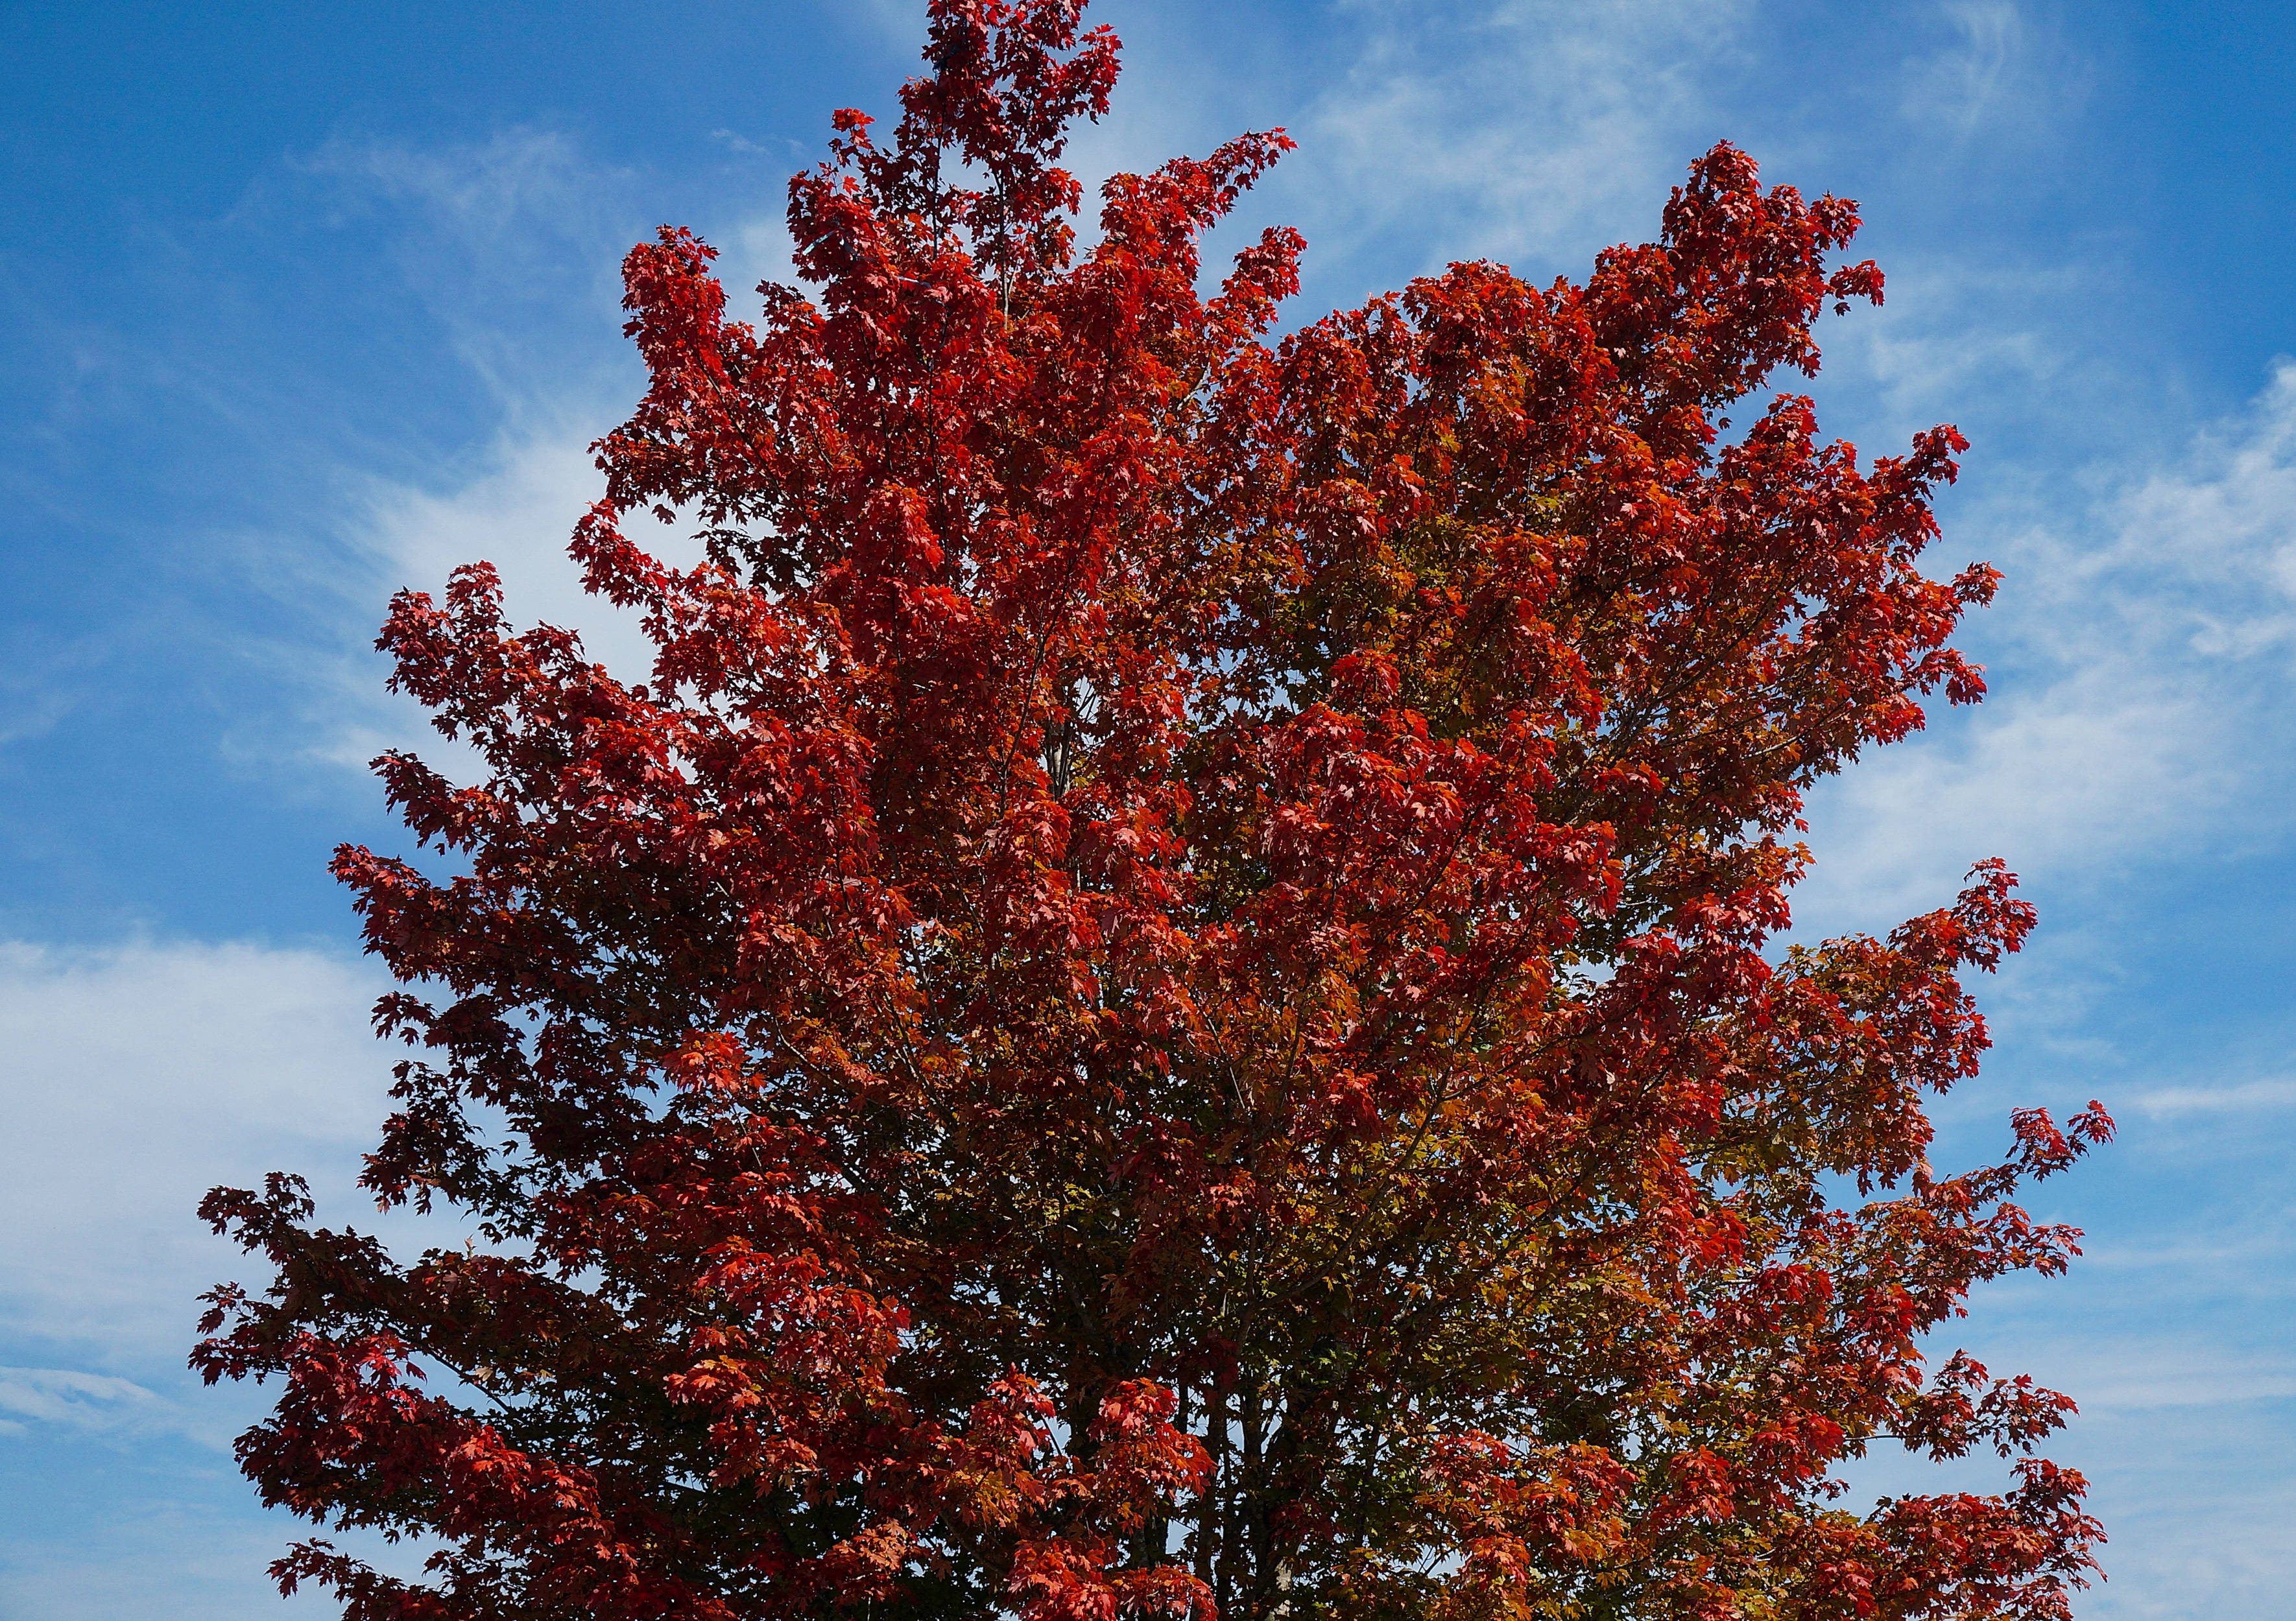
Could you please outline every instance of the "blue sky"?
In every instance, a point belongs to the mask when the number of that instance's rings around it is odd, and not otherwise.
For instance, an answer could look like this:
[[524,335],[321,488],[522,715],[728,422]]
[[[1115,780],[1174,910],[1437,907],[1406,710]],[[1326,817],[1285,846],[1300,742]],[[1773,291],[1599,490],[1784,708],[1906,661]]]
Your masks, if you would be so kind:
[[[297,1167],[340,1214],[386,1079],[363,1015],[377,983],[323,863],[340,838],[396,843],[362,762],[420,724],[385,695],[369,641],[389,591],[482,555],[503,566],[514,610],[584,626],[611,660],[632,634],[577,594],[558,548],[595,483],[581,447],[636,398],[638,371],[619,336],[617,260],[659,222],[689,223],[721,246],[734,288],[780,271],[782,179],[817,156],[832,106],[886,110],[914,60],[919,4],[45,4],[0,6],[0,1608],[7,1621],[326,1613],[268,1593],[260,1568],[294,1527],[258,1510],[226,1451],[255,1399],[198,1390],[181,1370],[197,1292],[235,1265],[190,1217],[204,1186]],[[1948,896],[1970,860],[2005,856],[2044,912],[2035,946],[1984,990],[2000,1044],[1986,1077],[1940,1107],[1944,1159],[1997,1152],[2012,1105],[2106,1100],[2122,1139],[2035,1203],[2092,1235],[2072,1277],[1980,1294],[1964,1342],[2082,1400],[2057,1455],[2088,1470],[2113,1539],[2088,1617],[2282,1617],[2295,1576],[2296,1018],[2296,11],[2283,4],[1797,4],[1107,3],[1128,53],[1116,111],[1074,152],[1090,178],[1278,123],[1301,142],[1234,229],[1296,222],[1311,240],[1303,316],[1466,257],[1576,275],[1603,244],[1646,239],[1684,163],[1726,135],[1782,180],[1861,200],[1889,303],[1826,325],[1825,425],[1874,452],[1948,419],[1975,442],[1944,511],[1943,564],[1988,557],[2009,577],[1967,640],[1993,672],[1993,699],[1869,761],[1816,800],[1805,930],[1880,929]],[[1876,1488],[1929,1478],[1890,1462],[1867,1471]]]

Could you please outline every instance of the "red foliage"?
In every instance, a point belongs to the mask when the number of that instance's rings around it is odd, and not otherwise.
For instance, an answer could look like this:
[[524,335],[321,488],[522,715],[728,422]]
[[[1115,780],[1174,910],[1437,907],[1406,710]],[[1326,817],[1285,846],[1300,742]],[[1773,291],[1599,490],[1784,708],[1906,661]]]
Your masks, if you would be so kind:
[[[2111,1134],[2104,1116],[2020,1113],[2006,1162],[1956,1177],[1931,1171],[1923,1099],[1974,1073],[1987,1035],[1957,976],[2016,950],[2034,920],[1997,862],[1955,904],[1892,934],[1779,952],[1807,786],[1983,685],[1947,640],[1996,575],[1921,572],[1960,436],[1942,427],[1865,468],[1796,396],[1742,406],[1780,365],[1814,372],[1822,307],[1882,295],[1872,265],[1828,267],[1858,227],[1853,204],[1771,188],[1726,144],[1695,162],[1653,244],[1603,253],[1583,287],[1472,263],[1271,340],[1303,242],[1270,229],[1201,297],[1196,242],[1290,143],[1275,131],[1106,184],[1098,239],[1078,246],[1064,132],[1107,106],[1116,45],[1068,0],[934,0],[928,61],[889,147],[840,112],[832,162],[792,182],[790,218],[808,294],[767,285],[758,323],[729,323],[707,245],[675,229],[628,256],[627,307],[652,385],[597,454],[608,487],[572,543],[593,590],[641,613],[659,657],[644,685],[612,679],[562,629],[511,633],[488,566],[396,602],[383,635],[398,681],[488,765],[467,788],[398,753],[378,763],[394,805],[461,877],[349,847],[336,865],[398,980],[377,1022],[410,1052],[366,1183],[386,1205],[449,1200],[487,1240],[399,1265],[369,1239],[316,1228],[297,1183],[212,1194],[203,1213],[278,1268],[268,1296],[218,1289],[195,1361],[209,1378],[281,1377],[278,1409],[239,1449],[266,1500],[324,1522],[434,1539],[426,1582],[399,1583],[314,1542],[276,1568],[382,1617],[1391,1616],[2060,1617],[2098,1538],[2076,1476],[2028,1455],[2071,1404],[1956,1355],[1925,1382],[1920,1346],[1983,1278],[2062,1268],[2078,1234],[2032,1222],[2009,1198]],[[1841,1509],[1836,1465],[1887,1439],[1944,1458],[1987,1446],[2021,1459],[2011,1490]],[[698,524],[710,561],[669,569],[620,529],[642,508]]]

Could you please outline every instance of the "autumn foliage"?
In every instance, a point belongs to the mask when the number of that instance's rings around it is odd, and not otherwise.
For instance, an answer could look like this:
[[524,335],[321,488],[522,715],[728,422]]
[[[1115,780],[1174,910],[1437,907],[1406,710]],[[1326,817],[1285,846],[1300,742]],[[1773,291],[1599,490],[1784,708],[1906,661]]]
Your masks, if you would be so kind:
[[[572,540],[591,590],[641,615],[659,656],[643,685],[615,680],[563,629],[511,631],[488,565],[396,601],[382,637],[402,688],[485,763],[467,787],[398,752],[377,765],[439,874],[356,847],[336,863],[399,990],[376,1013],[406,1056],[365,1184],[385,1206],[449,1204],[484,1236],[403,1261],[366,1235],[317,1227],[298,1182],[211,1194],[203,1214],[277,1268],[268,1293],[217,1289],[195,1363],[209,1379],[273,1378],[277,1408],[239,1447],[266,1500],[321,1522],[427,1538],[428,1576],[403,1583],[314,1540],[275,1573],[334,1590],[353,1617],[2062,1617],[2099,1540],[2077,1475],[2032,1454],[2070,1402],[1925,1347],[1981,1279],[2063,1268],[2078,1234],[2030,1220],[2011,1198],[2111,1133],[2103,1114],[2018,1114],[2005,1162],[1953,1176],[1931,1170],[1924,1100],[1974,1073],[1987,1035],[1959,977],[2017,949],[2034,920],[1998,864],[1890,936],[1782,949],[1806,789],[1983,684],[1947,642],[1994,571],[1922,572],[1960,436],[1943,427],[1866,466],[1767,378],[1816,369],[1816,319],[1882,291],[1872,264],[1843,264],[1855,205],[1771,187],[1727,144],[1694,162],[1651,245],[1605,251],[1582,286],[1471,263],[1276,337],[1303,240],[1267,230],[1206,297],[1197,243],[1291,143],[1274,131],[1105,184],[1096,236],[1078,237],[1064,133],[1109,105],[1117,45],[1070,0],[933,0],[927,61],[890,137],[841,111],[829,162],[790,186],[799,290],[767,284],[754,323],[729,321],[709,247],[674,228],[628,255],[627,307],[652,387],[596,453],[607,486]],[[1881,1445],[2005,1458],[2000,1493],[1850,1501],[1840,1466]],[[623,532],[648,510],[697,528],[709,561],[675,569]]]

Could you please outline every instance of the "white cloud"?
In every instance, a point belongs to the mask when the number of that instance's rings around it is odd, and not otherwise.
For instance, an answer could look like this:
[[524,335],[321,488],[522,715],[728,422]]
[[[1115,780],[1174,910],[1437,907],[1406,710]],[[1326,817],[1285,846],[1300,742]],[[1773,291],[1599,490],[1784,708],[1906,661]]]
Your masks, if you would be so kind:
[[2161,1119],[2200,1115],[2251,1114],[2284,1109],[2296,1105],[2296,1078],[2274,1077],[2221,1086],[2178,1086],[2158,1089],[2140,1094],[2136,1104],[2148,1115]]
[[1964,520],[1953,536],[1957,552],[1993,550],[2010,575],[2000,602],[1971,624],[2010,672],[1975,714],[1937,716],[1936,731],[1875,755],[1813,796],[1820,863],[1802,906],[1810,916],[1885,927],[1894,908],[1937,904],[1972,858],[2000,854],[2030,880],[2088,887],[2161,856],[2221,854],[2283,837],[2291,732],[2289,649],[2296,641],[2296,365],[2281,364],[2259,399],[2148,473],[2092,476],[2093,493],[2038,512],[2030,503]]
[[259,1266],[208,1233],[193,1209],[211,1184],[255,1185],[272,1168],[308,1172],[337,1216],[357,1216],[364,1206],[348,1184],[383,1113],[390,1055],[372,1039],[365,1013],[383,982],[375,970],[317,952],[236,945],[136,943],[101,952],[69,953],[16,944],[0,945],[0,1052],[7,1052],[8,1130],[0,1135],[0,1222],[8,1263],[0,1275],[0,1334],[82,1363],[82,1372],[50,1371],[48,1385],[0,1385],[12,1414],[118,1411],[132,1388],[86,1371],[177,1364],[191,1343],[201,1289]]
[[1944,47],[1907,60],[1903,71],[1900,111],[1913,124],[1964,141],[1982,131],[1994,140],[2009,132],[2047,129],[2078,107],[2087,90],[2093,74],[2042,17],[2013,0],[1946,0],[1933,13],[1952,37]]
[[[359,771],[383,749],[410,749],[451,776],[476,769],[475,756],[438,736],[414,703],[385,692],[388,665],[371,645],[391,594],[405,587],[441,596],[455,568],[480,561],[494,564],[503,582],[504,613],[514,633],[541,622],[578,632],[587,656],[626,682],[649,678],[656,649],[641,629],[638,614],[587,593],[566,547],[576,522],[604,490],[587,446],[612,421],[603,411],[589,422],[563,422],[537,432],[502,431],[461,483],[437,491],[375,477],[346,502],[342,544],[331,572],[308,554],[264,545],[250,565],[267,572],[266,587],[309,616],[321,634],[267,651],[299,710],[297,725],[284,732],[264,716],[252,719],[228,736],[226,751],[235,758],[294,773],[317,761]],[[660,525],[642,512],[625,518],[625,532],[673,564],[690,567],[701,554],[682,525]]]
[[833,23],[842,25],[865,36],[876,46],[897,53],[905,72],[922,70],[911,67],[926,36],[927,11],[920,0],[836,0],[836,4],[818,3],[813,7]]
[[2164,574],[2178,586],[2167,605],[2167,628],[2182,634],[2192,653],[2206,659],[2235,659],[2275,651],[2296,640],[2296,360],[2276,363],[2269,385],[2247,413],[2202,434],[2184,463],[2154,473],[2120,501],[2117,544],[2092,566],[2095,572],[2155,580]]
[[710,138],[738,155],[750,156],[769,155],[769,150],[729,128],[720,127],[710,131]]
[[[632,615],[586,593],[566,548],[575,524],[605,488],[588,446],[624,418],[644,384],[634,349],[621,335],[619,263],[633,242],[652,236],[653,201],[638,174],[595,162],[563,133],[518,127],[481,143],[418,147],[339,137],[298,164],[298,173],[325,183],[331,206],[348,212],[385,204],[403,216],[392,258],[404,283],[448,332],[455,358],[484,381],[496,416],[491,433],[461,454],[408,466],[404,446],[361,446],[378,454],[338,464],[332,512],[318,526],[283,526],[239,536],[234,554],[248,583],[303,619],[301,636],[241,643],[242,653],[268,666],[298,712],[291,725],[252,710],[224,740],[226,757],[291,774],[317,761],[358,769],[386,747],[411,747],[449,772],[471,761],[435,735],[414,707],[382,692],[387,667],[371,647],[391,594],[407,587],[439,594],[455,567],[483,560],[497,567],[512,628],[545,622],[580,632],[587,652],[625,680],[646,679],[654,652]],[[705,233],[717,244],[732,318],[752,316],[758,282],[792,279],[788,233],[777,214],[736,213]],[[627,523],[630,535],[680,565],[699,559],[678,526],[660,527],[636,514]]]
[[1101,176],[1156,166],[1182,151],[1200,156],[1241,130],[1283,127],[1298,144],[1207,246],[1208,267],[1274,223],[1300,227],[1311,245],[1302,269],[1308,289],[1293,313],[1305,319],[1456,260],[1489,258],[1517,264],[1529,274],[1584,274],[1592,251],[1623,239],[1645,240],[1689,160],[1733,130],[1718,111],[1718,92],[1751,63],[1744,43],[1755,0],[1622,0],[1598,7],[1537,0],[1341,0],[1307,15],[1242,17],[1218,9],[1116,4],[1096,6],[1086,21],[1111,23],[1124,42],[1126,68],[1107,120],[1075,128],[1066,160],[1085,183],[1088,233]]
[[1688,160],[1726,132],[1716,126],[1708,86],[1736,61],[1742,31],[1754,12],[1750,0],[1702,4],[1644,0],[1593,7],[1528,0],[1494,5],[1426,5],[1365,0],[1342,8],[1364,30],[1357,59],[1300,118],[1287,200],[1308,203],[1308,232],[1338,258],[1366,249],[1379,237],[1407,231],[1417,271],[1476,255],[1538,264],[1567,263],[1617,239],[1622,225],[1644,236],[1656,225],[1656,210]]
[[[132,1478],[123,1495],[86,1505],[66,1539],[0,1527],[0,1613],[12,1621],[119,1621],[121,1617],[165,1617],[170,1621],[246,1621],[251,1617],[334,1621],[342,1608],[320,1589],[308,1588],[283,1601],[264,1572],[291,1539],[310,1534],[311,1527],[209,1498],[212,1485],[196,1477],[152,1478]],[[331,1541],[394,1575],[415,1576],[413,1560],[371,1532],[328,1533]],[[252,1489],[239,1486],[226,1492],[252,1499]]]
[[2155,672],[2126,669],[2115,659],[2105,667],[2077,668],[2033,692],[2012,685],[1988,701],[1989,711],[1955,725],[1950,739],[1920,740],[1875,753],[1813,797],[1818,867],[1802,893],[1800,911],[1872,930],[1949,899],[1973,860],[1999,855],[2028,879],[2090,880],[2150,845],[2162,822],[2222,801],[2238,778],[2237,764],[2226,758],[2223,726],[2204,705]]
[[11,627],[13,645],[4,665],[0,665],[0,747],[46,736],[76,708],[84,696],[87,676],[113,650],[113,637],[98,634],[64,639],[37,626]]
[[2173,1338],[2152,1339],[2121,1333],[2085,1336],[2077,1343],[2060,1334],[2002,1355],[2003,1367],[2047,1366],[2045,1382],[2076,1393],[2083,1412],[2097,1415],[2149,1413],[2170,1409],[2249,1404],[2296,1396],[2296,1364],[2284,1355],[2244,1354],[2225,1347]]
[[[1848,319],[1824,319],[1817,330],[1826,353],[1825,373],[1810,386],[1792,379],[1786,386],[1817,393],[1831,420],[1847,409],[1861,422],[1856,438],[1888,452],[1940,421],[1964,421],[1973,408],[2028,430],[2038,419],[2094,427],[2098,402],[2130,393],[2128,381],[2112,373],[2112,358],[2067,340],[2061,324],[2066,312],[2094,307],[2110,277],[2092,262],[2027,257],[1984,258],[1968,249],[1899,244],[1887,251],[1888,297],[1883,307],[1855,307]],[[1982,433],[1966,461],[1973,473],[2003,482],[2034,470],[2005,463]],[[2161,424],[2155,412],[2143,424],[2156,445]],[[2072,447],[2078,460],[2080,442],[2057,438],[2051,448]]]
[[[505,611],[518,626],[539,621],[581,631],[591,655],[631,680],[644,679],[653,651],[631,618],[586,593],[566,548],[575,523],[603,491],[604,477],[594,468],[587,446],[610,421],[497,440],[476,477],[445,494],[382,483],[372,487],[348,526],[374,579],[440,594],[453,569],[480,559],[496,564],[504,581]],[[642,518],[634,528],[652,530]]]
[[1958,36],[1951,46],[1907,63],[1903,109],[1911,118],[1940,121],[1967,134],[2014,84],[2024,42],[2024,20],[2019,7],[2004,0],[1961,0],[1936,8]]
[[[255,1185],[273,1168],[307,1174],[325,1223],[374,1232],[406,1249],[461,1241],[463,1223],[378,1216],[352,1183],[383,1115],[392,1052],[373,1040],[366,1013],[384,978],[373,966],[316,951],[243,945],[138,942],[102,951],[70,952],[0,942],[0,1039],[8,1119],[0,1137],[0,1341],[13,1357],[47,1365],[0,1367],[0,1432],[12,1483],[53,1475],[60,1502],[0,1518],[0,1615],[37,1621],[160,1614],[225,1619],[254,1612],[326,1615],[336,1608],[315,1591],[283,1607],[262,1573],[286,1541],[309,1528],[259,1510],[223,1457],[233,1436],[266,1407],[273,1392],[248,1385],[204,1389],[184,1369],[204,1289],[225,1279],[266,1284],[268,1266],[209,1233],[193,1211],[210,1184]],[[332,1534],[338,1544],[399,1576],[412,1576],[429,1547],[356,1531]]]
[[587,214],[581,201],[594,193],[599,176],[583,160],[570,136],[547,128],[517,127],[498,132],[483,143],[414,147],[336,137],[297,166],[308,172],[361,180],[387,198],[412,201],[435,215],[468,243],[499,243],[512,257],[523,261],[550,233],[537,226],[563,228],[569,211]]
[[594,160],[571,136],[550,128],[516,127],[479,143],[415,146],[339,136],[292,165],[293,175],[318,193],[306,207],[346,217],[381,207],[396,215],[390,260],[401,285],[446,332],[455,356],[483,382],[514,422],[537,403],[598,386],[597,373],[626,359],[619,340],[619,265],[631,242],[651,231],[652,202],[638,173]]
[[69,1370],[0,1366],[0,1412],[12,1415],[11,1428],[20,1434],[27,1420],[78,1431],[112,1434],[155,1427],[167,1412],[166,1404],[153,1392],[128,1379]]

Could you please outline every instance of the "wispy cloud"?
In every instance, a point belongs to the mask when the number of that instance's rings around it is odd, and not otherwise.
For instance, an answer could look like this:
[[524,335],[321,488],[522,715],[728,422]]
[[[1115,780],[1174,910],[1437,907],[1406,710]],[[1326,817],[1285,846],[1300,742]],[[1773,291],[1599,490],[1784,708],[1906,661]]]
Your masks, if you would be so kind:
[[1336,257],[1407,254],[1420,271],[1476,255],[1580,271],[1579,258],[1616,238],[1627,217],[1646,233],[1685,160],[1720,136],[1710,89],[1733,69],[1753,6],[1746,0],[1696,4],[1646,0],[1590,8],[1532,0],[1498,4],[1399,4],[1389,0],[1361,0],[1339,10],[1361,33],[1354,58],[1300,120],[1302,143],[1288,198],[1312,204],[1309,233]]
[[1911,119],[1940,123],[1964,135],[1997,107],[2019,79],[2025,43],[2024,20],[2019,6],[2009,0],[1960,0],[1936,9],[1956,36],[1949,46],[1906,63],[1902,109]]
[[2272,1077],[2219,1086],[2179,1086],[2158,1089],[2139,1094],[2135,1101],[2146,1114],[2159,1118],[2271,1112],[2296,1108],[2296,1078]]
[[514,417],[568,389],[596,388],[617,359],[618,266],[630,242],[652,225],[644,177],[627,168],[599,161],[562,130],[517,127],[480,142],[422,145],[340,135],[290,164],[285,174],[257,192],[249,207],[275,208],[272,191],[293,190],[304,207],[339,225],[379,210],[390,216],[382,241],[399,287],[446,332],[456,359],[491,390],[499,408]]
[[[2119,501],[2116,544],[2091,565],[2092,572],[2156,581],[2166,576],[2177,587],[2163,606],[2164,629],[2180,634],[2196,658],[2234,661],[2296,646],[2296,360],[2276,363],[2269,385],[2247,413],[2204,431],[2184,463],[2155,472]],[[2292,667],[2276,660],[2264,667],[2284,676]]]
[[152,1391],[127,1379],[60,1369],[0,1367],[0,1433],[23,1433],[28,1420],[75,1432],[115,1435],[160,1427],[171,1415],[168,1404]]
[[727,127],[711,130],[711,139],[739,155],[767,155],[769,150]]
[[2206,833],[2214,845],[2284,837],[2281,801],[2296,737],[2289,648],[2296,640],[2296,366],[2281,365],[2257,400],[2145,472],[2097,471],[2054,487],[2070,503],[2043,511],[2019,500],[1964,520],[1959,544],[1988,546],[2011,569],[2011,586],[1972,626],[2010,673],[1974,715],[1940,716],[1932,734],[1882,752],[1822,790],[1816,800],[1823,862],[1808,901],[1829,917],[1866,909],[1872,927],[1889,908],[1940,895],[1968,860],[1995,853],[2047,881],[2090,886]]
[[1903,69],[1900,111],[1914,125],[1964,141],[1982,131],[1990,135],[2041,132],[2054,127],[2081,105],[2094,77],[2045,14],[2014,0],[1948,0],[1933,9],[1937,25],[1948,38],[1939,47],[1908,59]]
[[[239,766],[291,777],[318,763],[359,769],[382,748],[414,746],[450,768],[460,760],[412,708],[381,691],[386,668],[370,647],[390,594],[406,587],[439,593],[455,566],[485,560],[500,569],[513,624],[548,623],[580,631],[590,651],[627,678],[644,679],[652,656],[634,618],[584,593],[565,549],[576,520],[604,488],[588,447],[635,403],[644,375],[620,331],[619,260],[672,204],[650,195],[644,176],[596,160],[563,132],[527,127],[480,142],[423,146],[339,136],[291,165],[290,176],[338,220],[387,210],[385,263],[447,337],[452,358],[481,384],[489,421],[463,448],[420,460],[404,446],[335,445],[313,453],[332,466],[324,511],[244,526],[218,548],[250,594],[285,610],[284,630],[237,638],[235,654],[266,673],[266,704],[249,707],[222,739],[225,757]],[[742,314],[757,282],[790,277],[787,231],[769,208],[699,223],[717,242],[734,315]],[[637,520],[645,539],[680,561],[693,559],[676,533]]]
[[2003,1365],[2024,1365],[2046,1356],[2051,1379],[2079,1393],[2083,1411],[2095,1414],[2158,1413],[2175,1409],[2244,1405],[2296,1396],[2296,1362],[2285,1354],[2248,1353],[2175,1339],[2106,1333],[2074,1345],[2062,1336],[2012,1352]]
[[33,626],[15,630],[10,657],[0,667],[0,747],[45,736],[70,715],[82,699],[89,673],[101,666],[111,652],[115,638],[99,633],[63,638]]
[[[389,595],[403,587],[439,594],[455,567],[483,561],[496,565],[504,581],[506,610],[520,627],[539,622],[580,631],[592,655],[628,679],[644,679],[652,654],[632,616],[586,593],[566,548],[574,523],[603,490],[586,446],[611,422],[602,418],[529,432],[504,430],[462,483],[437,491],[386,479],[370,479],[348,505],[341,533],[356,567],[302,581],[303,605],[340,637],[282,650],[304,677],[293,684],[305,703],[295,753],[358,769],[384,748],[413,747],[445,765],[447,749],[410,702],[392,699],[382,690],[386,666],[369,646]],[[279,748],[278,734],[252,727],[241,734],[240,745],[251,753]]]

